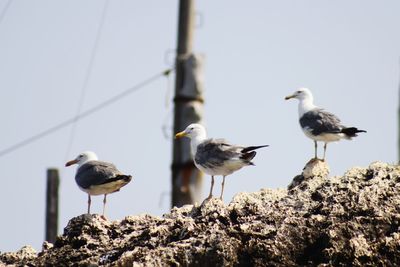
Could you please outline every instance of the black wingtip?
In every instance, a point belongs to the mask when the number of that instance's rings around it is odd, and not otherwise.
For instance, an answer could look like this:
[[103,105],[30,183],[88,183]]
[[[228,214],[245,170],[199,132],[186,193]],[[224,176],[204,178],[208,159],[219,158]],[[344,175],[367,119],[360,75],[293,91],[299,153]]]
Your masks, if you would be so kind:
[[245,161],[249,164],[252,164],[251,160],[255,157],[256,153],[255,151],[250,151],[250,152],[242,154],[240,157],[241,159]]
[[132,176],[130,175],[121,175],[121,178],[128,182],[130,182],[132,180]]
[[261,148],[270,146],[268,145],[261,145],[259,146],[250,146],[245,148],[240,152],[245,153]]
[[130,175],[125,175],[121,174],[109,179],[107,179],[102,183],[100,184],[114,183],[112,182],[121,181],[121,179],[124,183],[124,185],[128,184],[132,179],[132,176]]
[[353,127],[348,127],[350,128],[345,128],[341,130],[341,132],[350,137],[354,137],[357,136],[357,133],[361,133],[362,132],[366,133],[368,131],[357,129],[359,128]]
[[129,182],[132,180],[132,176],[130,175],[119,175],[114,178],[112,179],[118,180],[122,180],[128,183]]

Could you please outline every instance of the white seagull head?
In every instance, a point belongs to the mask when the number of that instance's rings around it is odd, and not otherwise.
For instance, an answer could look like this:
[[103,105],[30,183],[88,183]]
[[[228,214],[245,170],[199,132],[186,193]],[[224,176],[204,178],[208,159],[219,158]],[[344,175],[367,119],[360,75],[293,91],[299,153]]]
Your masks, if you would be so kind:
[[187,126],[185,130],[176,134],[175,137],[175,138],[188,137],[192,139],[193,138],[199,138],[197,137],[205,138],[206,136],[206,131],[204,127],[200,124],[193,123],[188,126]]
[[79,167],[87,162],[95,160],[99,160],[98,159],[97,155],[93,152],[89,151],[85,151],[85,152],[80,153],[75,159],[67,162],[65,166],[67,167],[72,165],[74,164],[78,164]]
[[291,95],[285,97],[285,100],[289,100],[290,99],[295,98],[301,101],[303,100],[307,100],[313,102],[313,96],[310,90],[306,88],[300,88]]

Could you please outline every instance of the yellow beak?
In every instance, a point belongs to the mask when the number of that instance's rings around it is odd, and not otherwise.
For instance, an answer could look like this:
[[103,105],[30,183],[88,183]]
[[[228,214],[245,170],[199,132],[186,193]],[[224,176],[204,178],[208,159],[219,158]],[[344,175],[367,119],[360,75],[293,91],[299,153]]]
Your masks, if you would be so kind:
[[286,100],[288,100],[295,97],[295,95],[288,95],[290,96],[286,96],[285,99]]
[[67,167],[72,165],[78,163],[78,160],[74,159],[74,160],[69,161],[64,165]]
[[177,133],[175,136],[176,139],[184,137],[187,135],[184,131]]

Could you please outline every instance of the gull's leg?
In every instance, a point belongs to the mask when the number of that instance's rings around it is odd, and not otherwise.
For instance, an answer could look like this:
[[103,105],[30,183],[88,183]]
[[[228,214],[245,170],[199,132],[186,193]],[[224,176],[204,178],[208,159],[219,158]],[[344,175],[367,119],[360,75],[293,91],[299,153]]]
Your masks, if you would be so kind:
[[315,153],[315,157],[313,158],[317,159],[318,158],[317,155],[317,141],[314,141]]
[[88,209],[87,213],[90,214],[91,199],[91,197],[89,193],[88,196]]
[[106,198],[107,194],[104,195],[103,204],[103,211],[102,216],[105,217],[105,212]]
[[327,146],[327,142],[325,142],[324,147],[323,161],[325,161],[326,150]]
[[207,199],[211,199],[212,198],[212,194],[214,183],[214,176],[211,176],[212,180],[211,181],[211,186],[209,196],[208,195]]
[[225,178],[227,176],[223,176],[222,187],[221,192],[220,199],[223,200],[223,194],[224,190]]

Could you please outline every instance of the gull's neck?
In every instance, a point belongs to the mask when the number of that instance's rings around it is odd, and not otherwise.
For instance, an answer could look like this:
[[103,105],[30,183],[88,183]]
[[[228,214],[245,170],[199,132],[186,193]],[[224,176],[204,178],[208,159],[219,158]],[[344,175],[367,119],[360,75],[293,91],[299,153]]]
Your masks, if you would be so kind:
[[303,98],[299,100],[298,110],[299,116],[300,117],[302,117],[305,113],[314,109],[318,106],[316,106],[313,103],[313,98],[309,96],[310,97]]
[[94,161],[99,159],[96,157],[88,157],[88,158],[81,162],[78,162],[78,168],[79,168],[83,165],[91,161]]
[[204,132],[205,133],[200,133],[197,135],[192,137],[191,140],[191,147],[192,155],[194,156],[196,154],[197,150],[197,146],[203,142],[203,141],[207,139],[206,133]]

